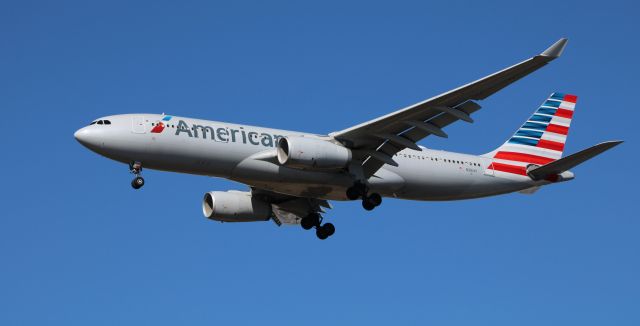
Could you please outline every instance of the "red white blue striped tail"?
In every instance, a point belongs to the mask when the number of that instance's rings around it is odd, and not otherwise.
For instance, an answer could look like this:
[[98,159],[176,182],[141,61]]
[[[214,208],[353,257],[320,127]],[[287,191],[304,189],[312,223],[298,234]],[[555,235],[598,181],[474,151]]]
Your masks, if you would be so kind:
[[561,158],[578,96],[561,93],[553,93],[517,131],[506,143],[490,154],[494,159],[494,163],[488,168],[498,172],[527,176],[527,166],[534,165],[541,166]]

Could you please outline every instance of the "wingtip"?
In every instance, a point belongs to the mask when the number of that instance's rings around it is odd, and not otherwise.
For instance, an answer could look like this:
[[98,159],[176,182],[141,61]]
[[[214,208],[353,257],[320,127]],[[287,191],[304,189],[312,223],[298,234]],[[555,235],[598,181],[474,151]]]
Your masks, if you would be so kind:
[[610,140],[612,141],[608,141],[604,143],[612,144],[612,146],[616,146],[625,142],[622,140]]
[[621,140],[611,140],[609,141],[605,141],[597,145],[597,146],[601,146],[607,149],[609,149],[617,146],[623,143],[625,141]]
[[548,48],[543,52],[542,51],[541,56],[543,56],[553,58],[557,58],[561,56],[567,44],[568,40],[567,38],[562,38],[556,42]]

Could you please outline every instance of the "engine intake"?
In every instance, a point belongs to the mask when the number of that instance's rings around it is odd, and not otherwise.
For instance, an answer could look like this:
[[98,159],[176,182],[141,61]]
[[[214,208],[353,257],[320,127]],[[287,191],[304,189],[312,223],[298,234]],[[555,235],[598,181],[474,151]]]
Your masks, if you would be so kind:
[[251,192],[230,191],[226,192],[215,191],[209,192],[204,195],[202,207],[204,216],[213,220],[228,222],[244,222],[265,221],[270,219],[272,212],[270,204],[262,200],[252,197]]
[[352,158],[351,150],[340,145],[327,141],[319,139],[303,137],[283,137],[278,140],[277,147],[277,154],[278,162],[282,165],[296,168],[309,169],[340,169],[346,167],[350,162]]

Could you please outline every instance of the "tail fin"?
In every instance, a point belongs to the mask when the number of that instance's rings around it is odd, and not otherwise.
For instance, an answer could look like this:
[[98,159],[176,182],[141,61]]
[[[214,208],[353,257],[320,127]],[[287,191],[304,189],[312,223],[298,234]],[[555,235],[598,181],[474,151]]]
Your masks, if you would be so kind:
[[553,93],[517,131],[507,142],[492,152],[484,155],[494,158],[494,163],[488,169],[527,176],[527,169],[530,165],[541,166],[561,158],[578,96],[560,93]]

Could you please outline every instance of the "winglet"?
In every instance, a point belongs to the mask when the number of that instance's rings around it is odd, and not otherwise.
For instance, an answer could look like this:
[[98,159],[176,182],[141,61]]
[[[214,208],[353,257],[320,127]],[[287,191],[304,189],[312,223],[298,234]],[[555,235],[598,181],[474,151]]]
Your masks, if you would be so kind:
[[552,58],[557,58],[561,56],[565,48],[568,41],[568,39],[566,38],[562,38],[556,42],[539,55]]

